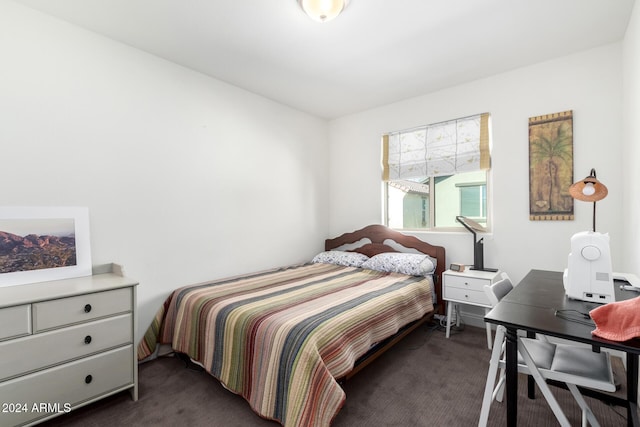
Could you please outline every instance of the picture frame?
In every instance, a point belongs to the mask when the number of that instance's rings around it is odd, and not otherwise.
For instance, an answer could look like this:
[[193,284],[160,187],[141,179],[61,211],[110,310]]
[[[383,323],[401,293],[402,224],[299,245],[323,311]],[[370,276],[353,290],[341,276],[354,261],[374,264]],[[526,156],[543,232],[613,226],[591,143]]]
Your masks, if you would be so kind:
[[87,207],[0,207],[0,287],[13,286],[46,281],[87,276],[92,274],[89,228],[89,213]]
[[573,198],[569,193],[569,188],[573,182],[573,112],[571,110],[539,116],[529,118],[529,192],[530,220],[536,221],[555,220],[574,220],[574,207]]

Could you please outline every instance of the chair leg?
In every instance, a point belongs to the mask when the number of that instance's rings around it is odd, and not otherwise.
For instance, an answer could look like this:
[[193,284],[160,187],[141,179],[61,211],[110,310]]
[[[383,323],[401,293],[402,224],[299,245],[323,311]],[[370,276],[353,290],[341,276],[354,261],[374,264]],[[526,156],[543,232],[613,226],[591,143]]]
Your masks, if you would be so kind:
[[496,386],[492,396],[493,399],[499,402],[502,402],[504,397],[504,392],[506,381],[506,372],[504,368],[501,368],[500,373],[500,378],[497,385]]
[[[499,402],[502,402],[504,397],[504,393],[506,382],[506,371],[505,366],[501,366],[500,371],[500,378],[498,383],[493,393],[493,399]],[[502,354],[504,354],[506,348],[506,344],[504,341],[502,344]]]
[[520,339],[518,339],[518,350],[525,362],[538,387],[547,401],[557,419],[561,426],[566,427],[570,427],[570,424],[564,413],[560,407],[557,401],[551,392],[545,380],[542,376],[538,368],[533,361],[533,359]]
[[[493,340],[492,339],[492,335],[491,324],[487,322],[485,322],[486,326],[487,337],[487,341],[488,349],[491,350],[492,350],[492,344]],[[487,314],[490,310],[491,309],[487,308],[485,310],[485,314]]]
[[502,343],[504,340],[505,331],[503,327],[499,326],[496,331],[495,339],[491,356],[489,369],[488,371],[483,400],[482,407],[478,424],[479,427],[486,427],[488,419],[490,408],[493,398],[493,392],[496,379],[496,375],[500,364],[500,359],[502,351]]
[[599,423],[595,417],[593,413],[575,384],[566,383],[567,386],[576,401],[580,407],[582,411],[582,426],[586,427],[587,421],[593,427],[600,427]]

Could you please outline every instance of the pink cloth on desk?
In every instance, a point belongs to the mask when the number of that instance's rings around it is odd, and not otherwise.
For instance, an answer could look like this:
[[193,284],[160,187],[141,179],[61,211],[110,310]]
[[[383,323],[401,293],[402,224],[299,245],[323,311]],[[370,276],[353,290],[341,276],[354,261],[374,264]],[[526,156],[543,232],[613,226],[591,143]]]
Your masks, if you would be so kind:
[[596,329],[591,332],[593,335],[614,341],[626,341],[636,337],[640,337],[640,296],[635,298],[618,302],[609,303],[593,309],[589,313],[596,325]]

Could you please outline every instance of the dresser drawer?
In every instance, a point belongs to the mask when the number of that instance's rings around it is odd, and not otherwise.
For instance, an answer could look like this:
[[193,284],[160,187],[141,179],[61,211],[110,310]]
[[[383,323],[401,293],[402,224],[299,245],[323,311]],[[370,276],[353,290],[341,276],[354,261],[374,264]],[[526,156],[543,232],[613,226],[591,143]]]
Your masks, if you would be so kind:
[[33,304],[33,327],[35,332],[51,329],[67,325],[88,321],[98,318],[131,311],[132,307],[132,293],[131,288],[124,288],[109,291],[94,293],[42,302]]
[[449,300],[476,305],[491,306],[489,300],[484,291],[480,291],[468,289],[453,287],[446,286],[444,292],[444,299]]
[[491,280],[488,280],[479,278],[458,276],[450,275],[446,275],[444,282],[446,287],[451,287],[456,288],[467,289],[477,291],[484,292],[483,286],[491,284]]
[[15,306],[0,309],[0,341],[11,338],[27,335],[31,333],[31,304]]
[[0,381],[12,377],[82,357],[119,346],[133,343],[132,332],[132,316],[131,313],[94,321],[25,337],[9,341],[0,342],[0,352],[3,356],[0,360]]
[[[121,390],[133,385],[133,345],[110,351],[29,375],[0,383],[0,402],[16,405],[21,405],[26,411],[0,412],[0,426],[12,426],[22,424],[34,419],[47,417],[64,411],[65,409],[112,391]],[[45,407],[40,406],[44,403]]]

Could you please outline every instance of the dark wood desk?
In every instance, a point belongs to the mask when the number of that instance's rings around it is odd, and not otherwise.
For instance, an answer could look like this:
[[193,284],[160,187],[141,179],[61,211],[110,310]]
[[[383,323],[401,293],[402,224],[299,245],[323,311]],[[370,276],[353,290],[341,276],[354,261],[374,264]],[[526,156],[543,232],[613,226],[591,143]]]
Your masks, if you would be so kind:
[[[517,418],[517,334],[519,330],[531,335],[537,333],[592,345],[595,352],[603,348],[615,349],[626,353],[627,365],[627,400],[609,396],[608,400],[615,404],[627,407],[627,425],[639,426],[637,409],[638,393],[638,356],[640,352],[640,338],[624,342],[615,342],[592,336],[590,332],[596,328],[591,319],[585,319],[578,313],[587,313],[599,304],[569,299],[565,294],[561,272],[533,270],[485,316],[485,321],[498,325],[503,325],[506,329],[506,379],[507,421],[509,426],[516,426]],[[616,284],[616,301],[633,298],[639,296],[637,292],[620,290]],[[556,311],[563,313],[563,317],[556,316]],[[530,391],[534,386],[530,381]]]

